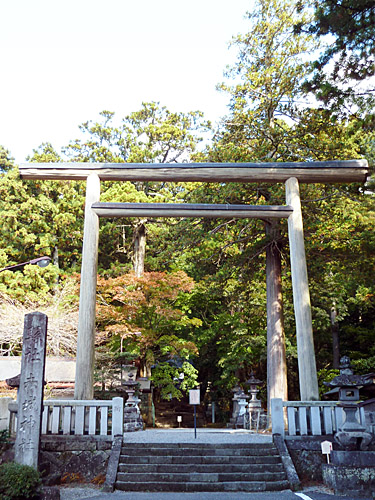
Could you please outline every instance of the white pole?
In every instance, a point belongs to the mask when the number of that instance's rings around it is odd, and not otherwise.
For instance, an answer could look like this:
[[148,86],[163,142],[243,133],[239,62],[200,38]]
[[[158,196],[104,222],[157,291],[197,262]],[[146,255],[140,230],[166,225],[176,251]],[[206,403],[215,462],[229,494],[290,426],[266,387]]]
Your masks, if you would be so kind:
[[93,399],[93,382],[94,360],[95,330],[96,292],[97,276],[98,247],[99,237],[99,218],[91,208],[92,204],[100,200],[100,180],[97,174],[91,173],[87,178],[84,229],[81,274],[81,280],[79,310],[76,365],[75,388],[75,399],[82,400]]
[[286,181],[286,201],[288,205],[292,206],[293,212],[288,219],[288,225],[293,296],[296,324],[297,348],[299,372],[300,394],[301,400],[305,401],[314,400],[319,400],[319,395],[316,368],[313,337],[311,309],[306,260],[301,206],[298,180],[293,176]]

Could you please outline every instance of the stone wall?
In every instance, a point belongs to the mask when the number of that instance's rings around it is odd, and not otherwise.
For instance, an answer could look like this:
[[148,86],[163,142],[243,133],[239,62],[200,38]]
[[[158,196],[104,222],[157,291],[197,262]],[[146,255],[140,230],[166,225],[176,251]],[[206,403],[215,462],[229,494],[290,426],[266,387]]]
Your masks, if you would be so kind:
[[43,477],[45,484],[68,484],[72,482],[100,484],[104,482],[112,444],[111,438],[83,436],[85,437],[73,436],[43,436],[41,446],[40,463],[39,467]]
[[302,483],[322,482],[322,464],[326,463],[326,458],[321,451],[321,442],[327,440],[333,442],[333,436],[316,436],[290,437],[286,436],[285,441],[298,475]]
[[[333,443],[333,448],[338,450],[338,447],[334,440],[332,435],[326,435],[324,436],[294,436],[292,437],[286,436],[285,441],[289,452],[300,480],[305,484],[315,482],[323,483],[322,465],[327,463],[326,456],[321,453],[321,443],[324,441],[329,441]],[[375,442],[368,449],[375,451]]]

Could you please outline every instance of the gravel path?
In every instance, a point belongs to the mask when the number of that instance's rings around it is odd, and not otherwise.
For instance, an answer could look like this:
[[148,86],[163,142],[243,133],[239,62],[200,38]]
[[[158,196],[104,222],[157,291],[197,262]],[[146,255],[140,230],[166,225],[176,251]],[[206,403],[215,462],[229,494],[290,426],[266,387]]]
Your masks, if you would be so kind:
[[244,430],[222,429],[197,429],[197,436],[195,439],[194,429],[149,429],[139,432],[126,433],[124,437],[124,443],[214,443],[272,443],[272,434],[258,434]]

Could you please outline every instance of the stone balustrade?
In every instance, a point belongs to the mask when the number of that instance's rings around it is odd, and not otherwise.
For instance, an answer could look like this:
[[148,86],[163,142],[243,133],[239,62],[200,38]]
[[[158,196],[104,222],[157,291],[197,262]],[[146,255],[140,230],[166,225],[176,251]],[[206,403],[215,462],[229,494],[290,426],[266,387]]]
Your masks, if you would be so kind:
[[[284,401],[279,398],[273,398],[271,404],[272,434],[276,434],[294,436],[302,436],[313,435],[317,436],[326,435],[331,435],[335,432],[342,426],[344,418],[343,408],[339,406],[339,401]],[[361,423],[365,423],[365,415],[362,407],[359,411],[359,419]]]
[[[117,397],[110,400],[45,400],[43,403],[43,408],[41,434],[46,435],[106,436],[112,436],[123,435],[124,407],[123,398]],[[10,431],[12,435],[16,430],[17,403],[9,404],[10,418]]]

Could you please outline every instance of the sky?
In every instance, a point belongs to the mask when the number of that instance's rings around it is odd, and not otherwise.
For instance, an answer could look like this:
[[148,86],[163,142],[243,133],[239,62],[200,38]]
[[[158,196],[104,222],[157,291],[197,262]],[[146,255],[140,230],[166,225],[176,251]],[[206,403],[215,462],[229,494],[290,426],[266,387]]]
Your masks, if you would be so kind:
[[245,15],[252,7],[254,0],[21,0],[0,0],[0,42],[2,74],[0,80],[0,145],[8,149],[18,164],[43,142],[51,142],[57,151],[80,135],[78,125],[88,120],[98,120],[100,111],[107,110],[115,112],[117,119],[140,109],[142,102],[156,101],[172,111],[181,112],[200,110],[214,123],[227,112],[228,96],[217,91],[215,86],[224,80],[223,74],[226,66],[235,62],[236,51],[227,47],[231,38],[239,33],[246,33],[248,25]]

